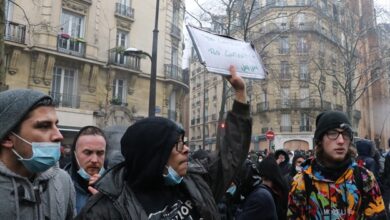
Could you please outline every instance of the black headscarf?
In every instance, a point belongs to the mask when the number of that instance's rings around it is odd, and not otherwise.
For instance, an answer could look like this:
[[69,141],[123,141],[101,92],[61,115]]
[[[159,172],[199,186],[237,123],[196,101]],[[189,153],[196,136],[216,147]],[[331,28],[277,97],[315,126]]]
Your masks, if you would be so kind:
[[141,189],[148,189],[159,188],[164,186],[163,178],[162,174],[171,152],[173,148],[181,136],[184,136],[184,130],[174,122],[168,119],[160,117],[149,117],[136,122],[127,129],[121,140],[121,153],[125,159],[126,173],[126,178],[129,184],[134,190]]

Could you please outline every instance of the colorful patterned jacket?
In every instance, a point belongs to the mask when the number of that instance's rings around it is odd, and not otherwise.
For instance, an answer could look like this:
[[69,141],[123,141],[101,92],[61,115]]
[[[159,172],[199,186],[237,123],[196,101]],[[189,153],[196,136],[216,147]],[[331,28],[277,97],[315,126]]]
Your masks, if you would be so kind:
[[[356,162],[351,161],[345,171],[334,181],[326,179],[321,171],[317,166],[313,166],[315,158],[305,164],[303,171],[297,174],[294,178],[288,201],[288,219],[294,219],[304,220],[309,219],[322,220],[339,220],[344,219],[348,220],[373,219],[386,219],[386,214],[384,210],[384,205],[378,184],[373,174],[365,168],[357,167]],[[358,180],[354,175],[361,174],[361,180]],[[305,182],[313,184],[310,186],[305,186]],[[360,190],[357,188],[364,188]]]

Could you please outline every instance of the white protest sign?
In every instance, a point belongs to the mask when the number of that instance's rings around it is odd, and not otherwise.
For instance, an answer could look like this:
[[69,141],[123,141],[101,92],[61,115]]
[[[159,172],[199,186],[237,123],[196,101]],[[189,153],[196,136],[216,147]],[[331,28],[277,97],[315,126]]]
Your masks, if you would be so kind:
[[194,45],[196,51],[201,62],[205,66],[208,71],[225,75],[230,75],[229,70],[229,65],[235,65],[239,75],[246,78],[261,79],[265,79],[265,71],[260,58],[254,47],[250,43],[224,36],[218,35],[187,25],[187,29]]

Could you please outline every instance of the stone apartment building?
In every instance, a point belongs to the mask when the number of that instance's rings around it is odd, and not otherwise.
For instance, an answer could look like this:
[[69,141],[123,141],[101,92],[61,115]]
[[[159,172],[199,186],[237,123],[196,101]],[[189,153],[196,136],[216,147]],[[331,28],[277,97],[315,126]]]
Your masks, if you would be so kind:
[[[15,4],[6,0],[5,50],[6,56],[6,84],[9,89],[18,88],[27,88],[40,90],[52,96],[56,102],[60,129],[66,138],[65,143],[71,143],[72,136],[84,125],[95,125],[102,127],[117,125],[130,125],[135,121],[148,115],[148,108],[151,61],[147,56],[137,55],[124,55],[124,49],[131,47],[152,54],[153,31],[155,23],[156,1],[150,0],[143,1],[123,0],[108,1],[98,0],[63,0],[56,1],[14,0]],[[183,0],[161,1],[159,8],[156,107],[155,111],[157,116],[164,116],[181,123],[185,120],[182,112],[184,95],[188,90],[188,78],[181,69],[183,46],[182,30],[184,15],[184,1]]]
[[[261,81],[248,80],[248,95],[252,107],[251,111],[253,118],[252,149],[256,151],[265,149],[270,145],[265,138],[265,132],[272,129],[276,134],[275,139],[271,145],[276,149],[305,150],[313,148],[313,135],[315,128],[315,117],[319,112],[330,109],[350,112],[354,130],[358,136],[377,140],[380,132],[378,124],[383,124],[383,119],[378,120],[375,115],[382,115],[381,110],[374,108],[384,101],[383,94],[386,90],[382,79],[376,81],[372,76],[377,75],[376,67],[370,64],[378,65],[374,60],[379,60],[377,35],[372,31],[362,31],[365,25],[373,28],[375,24],[374,11],[372,1],[358,1],[308,0],[260,0],[254,9],[248,35],[262,58],[268,72],[266,79]],[[190,114],[191,147],[195,149],[205,143],[205,149],[215,150],[215,140],[213,136],[218,128],[218,120],[213,120],[212,116],[219,111],[221,96],[221,82],[218,76],[211,86],[209,78],[213,79],[217,75],[203,74],[204,69],[197,63],[193,61],[190,70],[191,85],[190,92],[193,110]],[[348,79],[344,75],[346,66],[362,77],[362,82],[373,83],[372,87],[365,89],[360,99],[352,106],[348,108],[343,87]],[[348,66],[345,57],[351,55],[347,53],[354,53],[359,54],[359,59],[351,59]],[[342,50],[352,43],[357,45],[355,51]],[[360,30],[362,37],[357,39],[353,35]],[[387,140],[389,134],[384,134],[380,139]],[[210,97],[216,97],[216,104],[210,101]],[[357,82],[353,82],[350,87],[355,88]],[[201,114],[205,105],[205,114]],[[239,30],[236,35],[242,36]],[[231,99],[226,106],[230,107]],[[206,91],[204,98],[202,91]],[[365,18],[362,23],[362,14]]]

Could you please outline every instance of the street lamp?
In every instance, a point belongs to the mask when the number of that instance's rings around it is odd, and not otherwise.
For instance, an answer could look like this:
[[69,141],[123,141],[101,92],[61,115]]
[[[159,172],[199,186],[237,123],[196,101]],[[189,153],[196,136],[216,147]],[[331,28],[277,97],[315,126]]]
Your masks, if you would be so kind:
[[138,55],[142,54],[148,56],[151,60],[151,67],[150,84],[149,105],[148,116],[150,117],[155,116],[156,102],[156,84],[157,72],[156,74],[157,68],[157,52],[158,34],[159,30],[158,29],[159,5],[159,0],[156,0],[155,24],[155,26],[153,32],[152,54],[152,55],[149,54],[141,50],[139,50],[135,48],[129,48],[125,50],[124,54],[138,54]]
[[124,51],[124,55],[126,56],[131,55],[138,55],[136,56],[142,55],[146,55],[152,62],[152,56],[148,53],[144,51],[140,50],[136,48],[128,48]]

